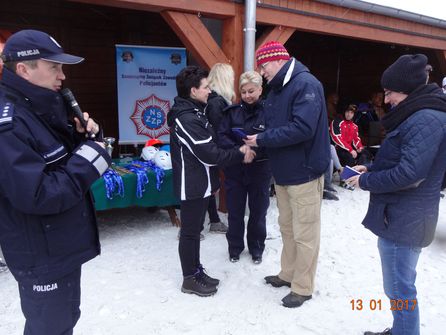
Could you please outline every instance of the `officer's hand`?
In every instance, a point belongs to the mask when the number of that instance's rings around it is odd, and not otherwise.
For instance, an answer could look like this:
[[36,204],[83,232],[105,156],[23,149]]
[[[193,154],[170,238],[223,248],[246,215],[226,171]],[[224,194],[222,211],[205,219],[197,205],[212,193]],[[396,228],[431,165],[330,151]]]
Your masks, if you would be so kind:
[[89,114],[84,112],[83,114],[84,118],[84,119],[87,123],[86,129],[82,126],[78,118],[76,116],[74,119],[76,127],[76,131],[80,133],[85,133],[86,131],[89,133],[94,134],[96,135],[99,131],[100,130],[99,126],[93,119],[89,117]]

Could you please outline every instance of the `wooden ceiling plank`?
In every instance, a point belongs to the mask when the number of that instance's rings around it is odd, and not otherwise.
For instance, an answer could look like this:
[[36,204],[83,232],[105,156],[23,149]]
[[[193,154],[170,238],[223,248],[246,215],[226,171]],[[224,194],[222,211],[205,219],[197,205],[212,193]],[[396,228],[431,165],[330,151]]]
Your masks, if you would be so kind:
[[277,41],[283,44],[285,44],[292,35],[296,30],[295,28],[286,27],[282,26],[276,26],[266,29],[266,30],[256,41],[256,49],[266,42],[271,41]]
[[199,0],[150,0],[69,0],[69,1],[89,4],[131,9],[138,10],[159,12],[167,10],[181,11],[185,12],[194,13],[198,12],[209,17],[223,18],[235,15],[237,5],[231,1]]
[[293,28],[304,31],[347,37],[380,42],[392,43],[402,45],[430,48],[435,49],[446,50],[446,40],[441,40],[424,36],[412,35],[400,32],[359,25],[351,23],[328,20],[327,19],[294,13],[284,13],[283,11],[261,8],[257,8],[257,22],[264,24],[280,25]]

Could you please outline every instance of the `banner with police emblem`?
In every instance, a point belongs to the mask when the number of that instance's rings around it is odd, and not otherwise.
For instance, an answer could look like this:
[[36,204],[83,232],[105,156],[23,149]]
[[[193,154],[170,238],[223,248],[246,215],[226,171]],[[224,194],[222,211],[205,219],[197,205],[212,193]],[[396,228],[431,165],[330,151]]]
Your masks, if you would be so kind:
[[186,65],[186,52],[184,48],[170,48],[127,45],[116,45],[117,82],[119,127],[119,144],[145,143],[149,139],[158,139],[165,143],[169,141],[169,129],[167,125],[167,116],[176,94],[176,76]]

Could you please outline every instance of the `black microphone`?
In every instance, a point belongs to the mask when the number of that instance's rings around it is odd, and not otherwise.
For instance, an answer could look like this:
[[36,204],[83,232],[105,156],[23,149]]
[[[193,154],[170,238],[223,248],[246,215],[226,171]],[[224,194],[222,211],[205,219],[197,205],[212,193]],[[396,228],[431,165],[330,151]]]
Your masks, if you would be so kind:
[[[86,131],[87,128],[87,121],[84,120],[83,114],[79,106],[79,105],[70,89],[69,88],[65,88],[60,91],[62,95],[65,100],[70,106],[71,107],[74,114],[79,120],[82,126]],[[95,138],[95,134],[89,131],[88,136],[89,138],[93,139]]]

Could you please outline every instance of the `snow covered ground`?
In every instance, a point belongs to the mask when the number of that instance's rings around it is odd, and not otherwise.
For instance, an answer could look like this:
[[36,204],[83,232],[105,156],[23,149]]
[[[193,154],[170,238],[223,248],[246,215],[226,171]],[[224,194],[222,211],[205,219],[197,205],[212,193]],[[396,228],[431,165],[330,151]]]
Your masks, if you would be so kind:
[[[75,329],[75,335],[144,335],[149,334],[264,335],[295,334],[304,335],[361,334],[365,330],[382,330],[391,324],[391,313],[383,291],[379,256],[374,235],[362,227],[361,222],[367,208],[369,193],[359,190],[353,192],[338,188],[340,201],[324,201],[322,209],[322,236],[316,287],[313,299],[296,309],[288,309],[281,306],[281,300],[288,292],[288,288],[274,288],[264,284],[264,276],[278,273],[280,266],[281,240],[277,220],[277,207],[273,198],[268,214],[268,238],[263,263],[255,266],[245,250],[239,263],[229,263],[225,236],[206,233],[206,238],[202,243],[202,261],[210,275],[222,279],[218,293],[211,298],[203,298],[179,292],[182,279],[177,251],[177,228],[171,226],[167,212],[163,211],[152,213],[143,208],[99,212],[102,255],[83,266],[81,318]],[[446,315],[444,311],[446,296],[446,198],[440,204],[440,217],[435,241],[420,255],[417,283],[421,313],[421,333],[425,335],[440,335],[445,333]],[[8,271],[0,274],[0,335],[22,334],[24,321],[21,312],[16,283]],[[362,299],[364,307],[362,311],[352,310],[351,299]],[[369,301],[382,301],[382,310],[371,310]]]

